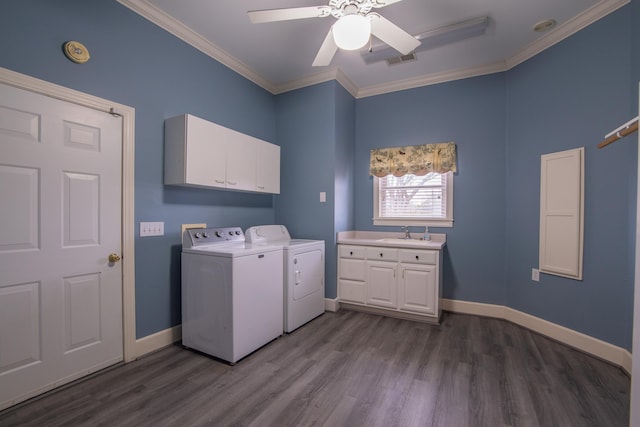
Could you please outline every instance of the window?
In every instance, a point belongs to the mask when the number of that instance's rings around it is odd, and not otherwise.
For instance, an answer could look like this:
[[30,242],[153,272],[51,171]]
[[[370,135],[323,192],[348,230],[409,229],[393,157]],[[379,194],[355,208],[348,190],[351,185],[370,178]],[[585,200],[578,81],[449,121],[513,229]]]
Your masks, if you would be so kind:
[[373,221],[375,225],[416,225],[446,227],[453,227],[453,172],[439,173],[432,172],[422,176],[409,174],[399,177],[389,175],[380,178],[374,176],[374,216]]

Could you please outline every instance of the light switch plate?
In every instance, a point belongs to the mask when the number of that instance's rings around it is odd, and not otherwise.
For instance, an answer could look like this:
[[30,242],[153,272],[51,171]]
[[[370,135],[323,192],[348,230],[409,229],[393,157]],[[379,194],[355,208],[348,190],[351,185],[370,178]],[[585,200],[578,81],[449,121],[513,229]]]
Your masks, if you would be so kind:
[[326,202],[326,192],[320,192],[320,202],[322,203]]
[[539,280],[539,269],[533,268],[532,271],[532,281],[538,282]]
[[140,237],[159,236],[164,235],[164,222],[140,222]]

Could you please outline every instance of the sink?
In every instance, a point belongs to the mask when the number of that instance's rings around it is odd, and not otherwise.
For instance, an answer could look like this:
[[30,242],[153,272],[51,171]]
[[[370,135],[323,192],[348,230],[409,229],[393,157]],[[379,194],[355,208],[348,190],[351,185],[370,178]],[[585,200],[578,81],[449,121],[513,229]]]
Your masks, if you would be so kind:
[[380,242],[399,244],[401,245],[404,244],[410,245],[421,244],[429,244],[432,242],[428,240],[427,241],[414,239],[394,238],[384,238],[376,240]]

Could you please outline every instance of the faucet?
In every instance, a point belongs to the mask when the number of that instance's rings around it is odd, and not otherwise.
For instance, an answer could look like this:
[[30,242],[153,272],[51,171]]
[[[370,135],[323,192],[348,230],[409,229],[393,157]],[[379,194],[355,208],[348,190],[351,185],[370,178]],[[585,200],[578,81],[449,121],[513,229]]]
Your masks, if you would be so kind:
[[404,231],[405,235],[404,234],[404,239],[411,239],[411,235],[409,230],[409,226],[402,226],[402,231]]

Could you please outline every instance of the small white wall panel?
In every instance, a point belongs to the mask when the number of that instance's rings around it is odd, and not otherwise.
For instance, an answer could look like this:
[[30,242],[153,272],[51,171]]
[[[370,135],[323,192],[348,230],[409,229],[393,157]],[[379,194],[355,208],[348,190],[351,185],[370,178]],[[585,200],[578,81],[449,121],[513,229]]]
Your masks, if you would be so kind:
[[541,272],[582,280],[583,243],[584,179],[584,147],[561,152],[541,156],[540,228],[539,268]]

